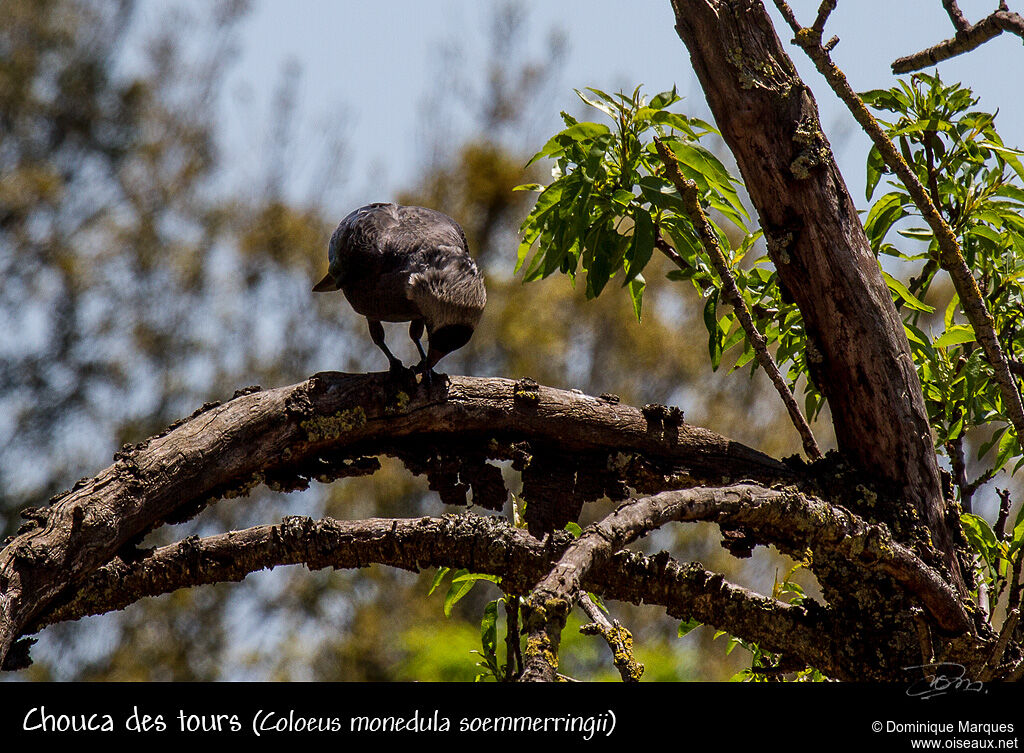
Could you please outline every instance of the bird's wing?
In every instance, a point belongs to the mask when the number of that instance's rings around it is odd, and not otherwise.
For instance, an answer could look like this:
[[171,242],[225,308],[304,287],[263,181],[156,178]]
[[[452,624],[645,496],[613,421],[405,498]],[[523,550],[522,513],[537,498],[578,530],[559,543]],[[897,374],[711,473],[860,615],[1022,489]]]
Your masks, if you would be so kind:
[[332,236],[329,246],[329,275],[335,283],[335,289],[359,280],[393,271],[393,263],[389,263],[388,254],[386,250],[388,236],[399,221],[394,204],[378,203],[361,207],[350,213],[339,225]]

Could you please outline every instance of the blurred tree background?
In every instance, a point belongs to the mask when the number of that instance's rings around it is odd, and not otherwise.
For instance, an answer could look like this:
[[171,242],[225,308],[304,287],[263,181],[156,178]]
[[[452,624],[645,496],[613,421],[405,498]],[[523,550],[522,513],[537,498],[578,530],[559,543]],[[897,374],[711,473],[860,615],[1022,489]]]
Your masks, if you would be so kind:
[[[511,188],[544,177],[523,168],[542,136],[529,125],[552,103],[551,93],[605,82],[561,81],[559,69],[573,42],[557,30],[536,30],[516,4],[495,5],[486,29],[491,57],[483,67],[461,66],[458,44],[444,39],[434,60],[416,61],[437,68],[434,91],[423,92],[423,117],[407,126],[423,141],[419,178],[389,196],[347,196],[346,153],[361,146],[346,142],[343,125],[316,135],[320,168],[303,202],[288,198],[297,128],[293,90],[302,70],[287,65],[274,83],[274,112],[257,126],[264,135],[241,184],[238,167],[224,160],[217,104],[240,43],[239,26],[249,8],[238,0],[161,6],[160,23],[139,25],[132,0],[5,0],[0,11],[0,380],[0,525],[7,536],[17,528],[20,508],[45,504],[49,496],[105,466],[122,443],[140,441],[211,400],[226,400],[245,385],[278,386],[300,381],[326,362],[340,371],[382,370],[386,364],[340,296],[312,296],[310,288],[326,266],[326,243],[335,224],[351,209],[372,199],[437,207],[459,220],[487,276],[488,308],[473,341],[443,363],[449,372],[522,378],[596,395],[611,391],[633,405],[658,402],[681,406],[687,419],[781,458],[799,451],[799,441],[763,375],[710,369],[699,301],[663,275],[648,274],[644,323],[636,323],[627,294],[589,301],[558,278],[525,285],[512,276],[520,224],[532,196]],[[145,680],[472,680],[483,605],[499,592],[482,581],[444,617],[444,587],[427,596],[434,573],[413,574],[377,568],[345,573],[284,568],[233,584],[199,588],[143,601],[120,613],[52,627],[44,631],[31,668],[6,679]],[[383,460],[382,472],[284,496],[261,488],[248,497],[223,502],[171,532],[176,539],[278,520],[289,513],[342,518],[436,515],[445,511],[437,496],[396,461]],[[633,631],[648,680],[727,679],[750,661],[704,627],[679,639],[676,623],[658,610],[611,602],[611,613]],[[725,573],[733,581],[767,593],[791,564],[764,550],[740,564],[721,549],[718,527],[703,525],[658,533],[648,544]],[[604,642],[575,634],[572,624],[563,636],[562,671],[581,680],[617,678]],[[525,41],[539,32],[549,40],[545,56],[529,59]],[[827,414],[813,427],[824,448],[830,447]],[[442,115],[457,109],[467,114],[457,128]],[[400,357],[411,358],[411,345],[394,336]],[[147,543],[170,541],[167,531]]]

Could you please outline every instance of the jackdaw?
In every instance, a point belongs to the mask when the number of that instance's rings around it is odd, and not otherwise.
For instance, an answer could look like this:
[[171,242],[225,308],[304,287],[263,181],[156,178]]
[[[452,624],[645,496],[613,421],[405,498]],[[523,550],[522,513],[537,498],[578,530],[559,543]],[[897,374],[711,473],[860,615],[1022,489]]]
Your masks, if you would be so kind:
[[[469,252],[464,231],[455,221],[443,213],[427,208],[386,203],[373,203],[355,210],[341,222],[331,237],[328,250],[329,272],[312,290],[318,292],[341,290],[355,311],[367,318],[371,339],[387,356],[392,372],[404,369],[401,361],[387,348],[382,322],[411,322],[409,332],[422,358],[414,370],[428,375],[440,358],[468,343],[481,316],[486,300],[483,278]],[[425,328],[428,336],[428,350],[425,354],[420,341]]]

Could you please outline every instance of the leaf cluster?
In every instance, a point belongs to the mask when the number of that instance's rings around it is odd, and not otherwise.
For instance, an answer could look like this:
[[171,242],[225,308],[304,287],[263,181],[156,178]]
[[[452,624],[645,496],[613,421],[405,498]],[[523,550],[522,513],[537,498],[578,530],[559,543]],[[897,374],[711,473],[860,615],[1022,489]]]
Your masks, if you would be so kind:
[[[924,186],[956,236],[995,322],[995,329],[1009,358],[1019,361],[1024,353],[1024,170],[1019,152],[1004,145],[995,128],[995,115],[975,109],[979,100],[960,84],[946,84],[936,75],[917,74],[890,89],[866,92],[861,98],[875,109],[894,116],[880,121]],[[902,315],[924,392],[930,420],[940,447],[958,440],[971,428],[992,424],[993,436],[979,447],[978,460],[997,448],[988,472],[992,475],[1017,457],[1014,471],[1024,463],[1020,441],[1010,425],[998,386],[992,378],[958,296],[954,294],[943,312],[941,330],[928,332],[928,323],[935,308],[924,303],[939,268],[939,246],[929,226],[906,226],[920,214],[903,185],[896,181],[887,181],[888,188],[867,211],[864,226],[874,252],[918,265],[918,274],[906,286],[887,275],[887,281]],[[886,171],[876,147],[867,157],[867,198],[872,198]],[[897,234],[920,244],[923,250],[908,253],[889,240],[894,229]]]

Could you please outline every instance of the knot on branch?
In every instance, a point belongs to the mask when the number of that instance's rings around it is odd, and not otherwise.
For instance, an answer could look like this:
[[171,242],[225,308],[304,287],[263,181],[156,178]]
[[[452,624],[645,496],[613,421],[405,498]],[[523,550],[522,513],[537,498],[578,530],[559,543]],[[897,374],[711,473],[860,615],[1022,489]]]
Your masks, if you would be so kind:
[[513,397],[516,401],[529,404],[536,404],[540,398],[540,388],[538,383],[533,379],[526,377],[515,382],[513,389]]

